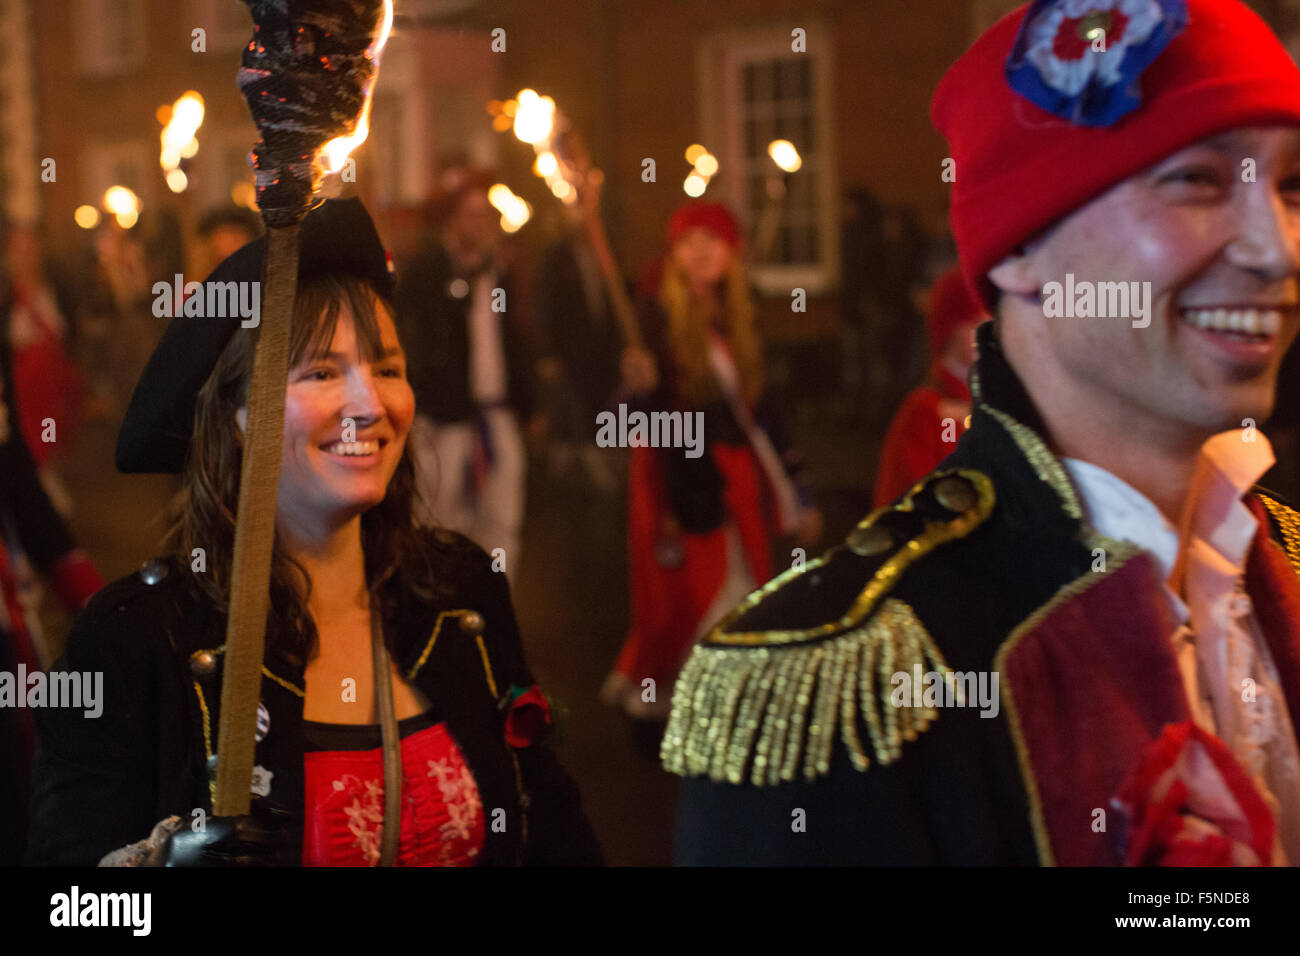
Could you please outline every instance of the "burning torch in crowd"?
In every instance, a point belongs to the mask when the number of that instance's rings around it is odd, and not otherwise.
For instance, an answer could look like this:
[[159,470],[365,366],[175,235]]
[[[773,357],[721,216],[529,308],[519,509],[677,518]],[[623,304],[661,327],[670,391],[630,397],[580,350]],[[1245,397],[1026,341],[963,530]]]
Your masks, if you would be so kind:
[[253,16],[253,36],[244,51],[237,79],[260,135],[249,159],[255,171],[257,203],[269,231],[261,325],[257,332],[239,496],[221,704],[214,810],[219,816],[248,813],[269,592],[268,587],[280,466],[291,316],[296,293],[300,223],[314,205],[323,176],[341,170],[349,154],[368,136],[370,107],[381,56],[393,24],[392,0],[244,0]]

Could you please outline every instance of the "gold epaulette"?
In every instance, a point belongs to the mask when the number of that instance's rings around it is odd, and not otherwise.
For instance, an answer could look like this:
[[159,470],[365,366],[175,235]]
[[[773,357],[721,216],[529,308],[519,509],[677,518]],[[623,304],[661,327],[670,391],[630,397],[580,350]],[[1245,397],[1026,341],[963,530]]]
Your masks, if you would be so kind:
[[1277,524],[1282,538],[1281,544],[1294,568],[1300,575],[1300,513],[1277,499],[1255,488],[1255,493]]
[[[683,776],[707,776],[718,782],[771,786],[794,780],[802,763],[802,777],[809,782],[829,772],[837,731],[856,770],[866,770],[871,763],[862,741],[864,728],[875,760],[886,765],[900,757],[903,741],[912,740],[938,716],[933,707],[892,705],[890,691],[893,674],[950,670],[911,606],[888,596],[907,567],[946,542],[967,536],[992,514],[995,497],[991,481],[978,471],[959,469],[931,473],[894,504],[872,512],[858,524],[841,545],[800,567],[785,572],[753,593],[721,621],[693,651],[675,686],[672,711],[660,752],[666,769]],[[844,613],[827,622],[784,627],[780,617],[802,617],[810,604],[819,610],[838,596],[818,592],[827,566],[835,565],[838,580],[849,563],[853,579],[865,582],[852,596]]]

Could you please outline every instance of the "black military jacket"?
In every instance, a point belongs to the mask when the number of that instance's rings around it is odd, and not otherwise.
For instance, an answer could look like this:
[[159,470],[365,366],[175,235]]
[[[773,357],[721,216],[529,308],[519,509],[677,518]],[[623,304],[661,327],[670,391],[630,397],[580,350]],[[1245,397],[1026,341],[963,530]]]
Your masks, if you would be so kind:
[[[1120,862],[1115,829],[1099,833],[1088,825],[1162,726],[1188,718],[1185,693],[1169,643],[1155,564],[1132,544],[1103,538],[1088,525],[1068,475],[1042,440],[1043,424],[987,324],[980,329],[980,357],[972,375],[973,425],[946,460],[898,501],[867,516],[837,549],[779,576],[749,597],[694,650],[676,686],[662,752],[666,768],[683,776],[675,854],[683,864],[1015,865]],[[1268,514],[1271,539],[1256,537],[1246,581],[1284,685],[1294,727],[1300,721],[1300,515],[1261,491],[1256,515]],[[947,671],[1000,676],[996,707],[933,706],[892,696],[904,687],[895,676]]]
[[[471,392],[468,315],[473,299],[473,279],[468,280],[470,292],[458,298],[451,291],[457,276],[446,250],[435,244],[401,267],[396,296],[398,333],[407,357],[407,377],[414,391],[417,410],[440,424],[472,420],[477,408]],[[497,315],[501,323],[502,348],[506,367],[506,402],[521,420],[527,420],[535,410],[534,356],[516,289],[508,276],[502,276],[499,287],[505,294],[505,311]]]
[[[220,708],[225,619],[195,592],[189,568],[161,559],[101,590],[76,620],[66,652],[54,670],[102,671],[105,701],[102,716],[90,719],[80,710],[37,710],[38,735],[28,859],[35,864],[94,865],[108,852],[147,837],[155,823],[175,813],[188,822],[195,808],[212,814],[211,785]],[[485,843],[478,865],[575,865],[600,863],[600,849],[580,806],[577,790],[545,741],[517,749],[505,743],[504,720],[512,692],[533,685],[524,657],[504,575],[492,571],[487,555],[463,538],[439,531],[435,548],[452,541],[466,555],[446,598],[431,604],[403,596],[398,634],[389,644],[398,667],[430,701],[457,743],[473,773],[485,813]],[[303,736],[304,666],[269,653],[263,668],[262,701],[268,720],[254,758],[269,784],[267,798],[298,813],[296,860],[301,858],[301,829],[304,795]],[[505,809],[504,833],[491,826],[496,808]]]

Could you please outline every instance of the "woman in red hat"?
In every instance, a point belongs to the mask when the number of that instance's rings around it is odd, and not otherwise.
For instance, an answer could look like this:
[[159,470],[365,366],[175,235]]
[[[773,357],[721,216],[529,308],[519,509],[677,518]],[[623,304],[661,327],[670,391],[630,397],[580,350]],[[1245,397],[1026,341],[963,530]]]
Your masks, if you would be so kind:
[[958,438],[967,427],[971,398],[966,378],[975,356],[974,330],[987,317],[980,304],[973,299],[958,269],[952,269],[938,280],[931,291],[926,326],[932,360],[929,381],[909,394],[892,419],[883,445],[873,498],[873,508],[881,508],[902,495],[953,451]]
[[688,202],[669,219],[667,253],[654,297],[641,311],[646,348],[628,348],[622,363],[624,387],[634,412],[682,412],[683,422],[700,422],[702,436],[683,430],[688,447],[632,447],[629,470],[629,553],[632,622],[626,643],[601,694],[606,702],[624,707],[632,717],[666,717],[673,680],[695,640],[743,597],[772,576],[771,545],[774,532],[797,534],[801,544],[812,543],[820,534],[821,516],[811,505],[807,476],[763,393],[762,355],[741,255],[740,229],[727,208],[715,202]]

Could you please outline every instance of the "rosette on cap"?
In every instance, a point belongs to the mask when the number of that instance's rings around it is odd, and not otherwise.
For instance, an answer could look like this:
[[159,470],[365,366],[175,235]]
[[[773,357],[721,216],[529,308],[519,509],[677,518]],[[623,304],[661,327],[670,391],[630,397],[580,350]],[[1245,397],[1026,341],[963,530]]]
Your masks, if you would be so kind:
[[284,227],[300,222],[311,206],[326,169],[320,154],[329,141],[351,134],[365,116],[378,65],[375,51],[385,38],[379,34],[392,22],[386,0],[246,0],[254,22],[253,38],[244,50],[237,80],[261,135],[249,158],[256,175],[257,202],[268,227]]
[[1015,91],[1041,108],[1079,125],[1107,126],[1138,107],[1141,101],[1140,75],[1185,27],[1189,15],[1184,0],[1036,0],[1027,12],[1006,63],[1007,80]]

